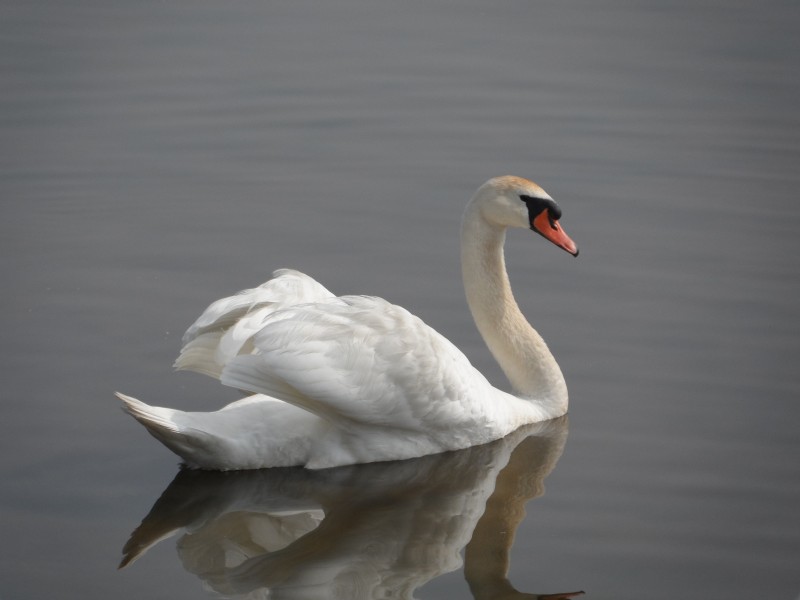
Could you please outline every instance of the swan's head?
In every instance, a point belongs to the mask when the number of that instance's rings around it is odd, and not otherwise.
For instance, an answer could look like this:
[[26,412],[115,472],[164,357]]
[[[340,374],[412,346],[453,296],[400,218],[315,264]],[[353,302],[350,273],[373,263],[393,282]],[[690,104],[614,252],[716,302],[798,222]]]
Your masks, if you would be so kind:
[[473,201],[477,203],[484,218],[491,223],[504,227],[529,228],[574,256],[579,255],[577,245],[564,231],[559,222],[562,214],[560,208],[544,190],[533,182],[519,177],[505,176],[490,179],[479,189]]

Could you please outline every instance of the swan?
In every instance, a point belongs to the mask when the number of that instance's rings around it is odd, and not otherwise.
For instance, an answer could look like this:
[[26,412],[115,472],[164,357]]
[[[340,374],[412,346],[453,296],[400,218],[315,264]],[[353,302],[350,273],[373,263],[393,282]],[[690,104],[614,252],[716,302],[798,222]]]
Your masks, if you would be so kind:
[[336,296],[306,274],[287,269],[277,270],[266,283],[212,303],[186,332],[175,368],[207,374],[225,385],[254,394],[212,412],[188,412],[152,406],[118,392],[124,410],[193,469],[234,470],[295,466],[319,469],[351,464],[404,459],[470,447],[502,438],[523,425],[556,418],[568,412],[567,388],[562,372],[543,339],[526,320],[513,297],[504,262],[503,245],[508,227],[529,228],[576,257],[579,249],[560,225],[561,209],[543,189],[531,181],[513,175],[490,179],[479,188],[465,209],[461,226],[461,264],[467,301],[478,330],[512,386],[514,395],[494,387],[453,344],[406,310],[375,296]]

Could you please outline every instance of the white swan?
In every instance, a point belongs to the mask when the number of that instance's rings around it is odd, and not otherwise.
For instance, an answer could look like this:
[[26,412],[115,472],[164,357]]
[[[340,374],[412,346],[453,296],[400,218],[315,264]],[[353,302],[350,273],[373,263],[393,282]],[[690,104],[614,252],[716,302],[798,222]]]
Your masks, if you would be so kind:
[[512,395],[493,387],[455,346],[406,310],[377,297],[335,296],[306,274],[280,269],[265,284],[211,304],[185,334],[183,348],[175,366],[219,378],[223,384],[256,393],[214,412],[186,412],[152,406],[118,393],[127,411],[191,467],[225,470],[301,465],[314,469],[357,463],[402,459],[469,447],[503,437],[520,426],[561,416],[567,412],[567,389],[561,371],[540,335],[526,322],[513,297],[504,264],[503,247],[507,227],[529,228],[575,256],[578,248],[558,224],[562,212],[548,194],[533,182],[515,176],[493,178],[480,187],[464,212],[461,231],[462,274],[468,303],[479,331],[518,395]]

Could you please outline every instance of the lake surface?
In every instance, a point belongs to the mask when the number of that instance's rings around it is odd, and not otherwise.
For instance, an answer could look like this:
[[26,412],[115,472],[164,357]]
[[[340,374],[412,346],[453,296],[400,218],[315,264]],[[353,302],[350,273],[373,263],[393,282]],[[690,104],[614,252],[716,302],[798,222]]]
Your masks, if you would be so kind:
[[[6,1],[0,23],[0,207],[3,416],[0,461],[0,598],[140,598],[259,597],[271,585],[275,597],[357,597],[366,590],[425,599],[483,597],[502,586],[507,554],[513,587],[535,594],[584,590],[587,598],[797,598],[800,593],[800,241],[800,6],[795,2],[453,2],[68,2]],[[212,410],[239,397],[207,377],[171,371],[183,331],[212,300],[263,282],[276,267],[300,268],[336,292],[376,294],[410,309],[454,342],[496,385],[506,384],[471,322],[461,288],[457,240],[462,206],[484,179],[508,173],[535,179],[562,205],[564,227],[582,249],[576,260],[525,231],[512,231],[505,251],[516,298],[555,353],[570,386],[570,421],[453,455],[315,474],[298,470],[229,475],[179,473],[177,459],[120,411],[114,389],[155,404],[195,410]],[[182,529],[118,572],[123,545],[164,491],[146,524],[151,537]],[[263,541],[280,529],[289,555]]]

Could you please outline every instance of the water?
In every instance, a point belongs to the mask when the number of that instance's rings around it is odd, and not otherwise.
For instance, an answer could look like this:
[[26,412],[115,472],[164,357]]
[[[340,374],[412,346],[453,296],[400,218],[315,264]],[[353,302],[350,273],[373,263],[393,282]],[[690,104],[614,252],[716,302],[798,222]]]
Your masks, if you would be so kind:
[[[0,598],[202,597],[203,578],[184,567],[181,536],[156,544],[126,570],[116,571],[124,542],[177,473],[176,459],[121,412],[111,393],[118,389],[154,403],[210,410],[238,396],[199,376],[170,371],[183,330],[212,299],[264,281],[275,267],[295,267],[315,276],[336,292],[378,294],[410,309],[456,343],[493,382],[504,383],[470,321],[459,279],[457,233],[462,205],[487,177],[508,173],[534,178],[560,202],[564,227],[582,248],[578,260],[545,245],[537,236],[513,231],[506,250],[515,295],[558,358],[570,387],[569,435],[560,458],[516,530],[508,578],[518,590],[540,593],[584,589],[588,598],[796,598],[800,590],[800,473],[797,436],[800,346],[798,236],[800,44],[795,32],[800,10],[791,2],[536,3],[422,2],[380,4],[348,0],[334,3],[6,2],[0,27],[2,161],[0,239],[4,338],[0,524]],[[525,480],[516,463],[488,457],[486,472],[467,470],[414,508],[400,465],[339,474],[340,498],[359,498],[365,482],[383,476],[391,508],[387,541],[404,530],[420,553],[442,543],[402,523],[433,518],[449,501],[466,503],[458,535],[447,543],[448,561],[402,571],[419,598],[469,597],[481,548],[492,548],[495,513],[474,506],[507,502],[500,482]],[[313,505],[323,492],[301,473],[297,494]],[[346,516],[328,521],[348,540],[362,539]],[[456,556],[474,526],[479,540],[466,549],[467,569]],[[332,559],[351,566],[364,555],[333,551]],[[298,573],[313,572],[313,561],[291,563]],[[204,479],[188,492],[203,497]]]

